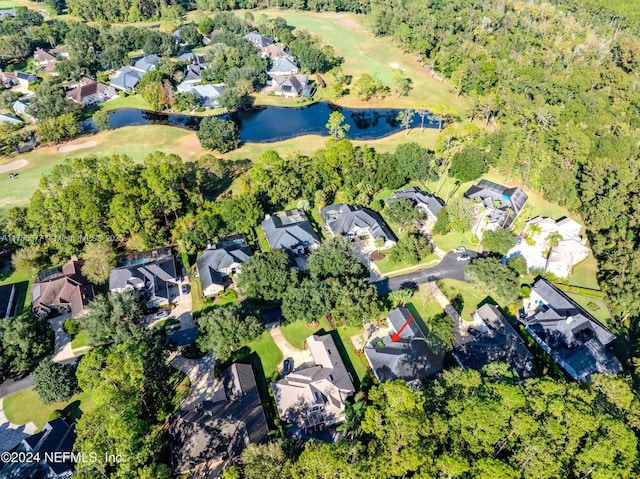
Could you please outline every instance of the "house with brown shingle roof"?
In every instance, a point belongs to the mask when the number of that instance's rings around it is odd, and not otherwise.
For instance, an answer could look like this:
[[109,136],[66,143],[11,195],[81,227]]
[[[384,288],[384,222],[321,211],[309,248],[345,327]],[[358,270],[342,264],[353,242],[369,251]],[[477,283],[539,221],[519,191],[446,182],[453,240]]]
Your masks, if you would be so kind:
[[74,102],[89,106],[106,101],[116,95],[115,88],[87,77],[83,77],[78,83],[76,87],[67,92],[66,96]]
[[68,52],[63,48],[58,48],[48,49],[36,48],[36,49],[33,55],[34,63],[40,67],[38,71],[43,71],[51,75],[56,76],[60,75],[56,71],[56,67],[59,61],[69,58]]
[[82,275],[81,270],[82,262],[74,256],[69,262],[62,266],[43,271],[38,274],[32,287],[32,306],[34,314],[41,316],[45,316],[56,312],[61,313],[70,312],[73,318],[87,313],[87,306],[95,297],[93,285]]

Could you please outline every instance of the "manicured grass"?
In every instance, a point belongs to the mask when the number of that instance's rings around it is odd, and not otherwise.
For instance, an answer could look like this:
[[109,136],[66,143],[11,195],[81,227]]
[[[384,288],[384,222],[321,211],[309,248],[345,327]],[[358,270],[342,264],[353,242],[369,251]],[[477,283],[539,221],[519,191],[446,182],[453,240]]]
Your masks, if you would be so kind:
[[432,239],[435,245],[439,248],[445,251],[449,251],[459,246],[463,246],[469,249],[478,250],[478,245],[471,244],[471,232],[460,233],[456,232],[451,232],[445,235],[434,235]]
[[255,228],[257,240],[261,251],[265,252],[270,251],[270,247],[267,240],[266,236],[262,228],[262,227],[259,226]]
[[248,346],[251,351],[257,353],[260,358],[266,377],[271,378],[277,377],[278,373],[278,366],[283,359],[280,351],[271,337],[268,332],[264,332],[256,341],[250,342]]
[[214,305],[219,306],[223,305],[237,302],[237,292],[231,289],[228,289],[218,294],[215,298]]
[[440,289],[449,299],[457,310],[456,300],[460,295],[463,305],[462,311],[460,315],[463,320],[471,320],[471,315],[484,300],[488,297],[486,293],[482,291],[479,287],[473,284],[462,281],[450,279],[446,279],[438,282]]
[[17,3],[13,0],[0,0],[0,9],[8,9],[13,8],[17,6]]
[[[286,19],[289,24],[300,30],[306,30],[319,36],[326,43],[334,47],[337,54],[345,59],[342,68],[345,74],[353,76],[353,82],[364,73],[368,73],[389,85],[392,83],[394,68],[389,64],[397,63],[407,77],[411,78],[413,88],[407,97],[396,98],[393,94],[381,101],[362,102],[352,93],[337,101],[340,105],[363,107],[390,107],[399,108],[403,107],[416,108],[421,104],[432,105],[442,102],[450,105],[460,113],[466,111],[466,99],[450,92],[448,85],[431,77],[427,65],[420,65],[413,54],[403,54],[398,46],[388,37],[375,37],[366,25],[366,18],[362,15],[343,13],[318,13],[267,9],[259,11],[271,17],[280,16]],[[332,80],[331,75],[322,75],[329,84]]]
[[285,325],[281,325],[281,330],[286,340],[294,347],[298,349],[304,349],[304,343],[306,339],[317,331],[323,328],[328,329],[328,324],[324,325],[320,324],[314,327],[309,327],[305,321],[294,321]]
[[71,343],[72,349],[77,349],[85,347],[90,345],[89,337],[87,331],[83,330],[76,334]]
[[11,284],[13,283],[17,285],[17,292],[18,296],[15,301],[16,307],[16,315],[20,314],[24,311],[28,309],[31,303],[31,289],[34,279],[34,274],[20,270],[13,270],[10,275],[0,281],[0,285]]
[[600,287],[597,279],[598,263],[591,252],[585,260],[574,266],[568,282],[571,286],[578,286],[591,289],[600,290]]
[[379,261],[374,262],[382,274],[385,274],[396,270],[414,267],[424,267],[426,263],[429,263],[439,257],[435,254],[431,253],[424,257],[417,263],[405,260],[397,262],[391,259],[391,250],[385,250],[381,253],[385,254],[385,258]]
[[83,392],[74,396],[67,402],[55,403],[44,405],[32,387],[5,397],[3,401],[4,412],[9,420],[13,423],[19,425],[25,424],[31,421],[40,429],[46,424],[50,415],[56,410],[63,410],[65,415],[71,419],[75,420],[94,407],[94,402],[92,397],[87,393]]
[[[344,347],[344,351],[346,352],[351,365],[357,376],[360,383],[366,375],[368,370],[368,364],[365,356],[356,354],[355,347],[350,338],[355,335],[360,335],[364,332],[362,327],[344,326],[338,326],[337,331],[338,335]],[[337,346],[340,350],[340,347],[337,343]]]
[[204,305],[204,300],[202,288],[201,283],[199,278],[192,277],[192,279],[190,282],[191,293],[192,303],[192,313],[196,313],[202,310]]
[[599,321],[609,327],[613,327],[609,310],[607,304],[604,300],[592,297],[574,293],[566,293],[566,294]]
[[123,96],[119,96],[102,104],[100,108],[105,111],[109,111],[124,108],[134,108],[138,109],[151,110],[150,105],[143,99],[141,95],[135,94],[136,95]]
[[429,319],[439,314],[443,314],[443,311],[439,304],[434,299],[424,305],[422,303],[417,297],[405,306],[412,314],[417,324],[426,334],[431,329],[426,325],[429,323]]
[[181,324],[179,320],[175,318],[166,318],[168,319],[161,320],[154,324],[153,327],[155,329],[172,329],[171,326],[177,325]]

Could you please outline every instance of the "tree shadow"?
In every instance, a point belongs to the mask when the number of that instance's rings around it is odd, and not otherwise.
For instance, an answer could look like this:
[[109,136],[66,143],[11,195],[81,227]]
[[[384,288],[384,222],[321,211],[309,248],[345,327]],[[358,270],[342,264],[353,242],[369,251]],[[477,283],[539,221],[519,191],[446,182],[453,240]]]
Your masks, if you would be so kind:
[[71,422],[75,422],[82,417],[83,411],[80,409],[81,405],[81,400],[75,400],[66,406],[62,411],[62,415],[67,421]]
[[462,314],[462,312],[464,308],[464,299],[463,297],[459,292],[455,297],[450,300],[451,304],[453,307],[458,313],[458,314]]

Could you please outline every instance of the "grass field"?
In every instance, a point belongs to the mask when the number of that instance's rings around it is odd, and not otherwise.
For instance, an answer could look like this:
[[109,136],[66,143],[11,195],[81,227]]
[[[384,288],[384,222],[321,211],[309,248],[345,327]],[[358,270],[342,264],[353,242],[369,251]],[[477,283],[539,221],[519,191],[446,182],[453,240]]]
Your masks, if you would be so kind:
[[425,267],[425,265],[438,258],[437,254],[431,253],[421,259],[421,260],[418,264],[408,261],[402,261],[396,262],[391,259],[391,250],[387,250],[382,253],[386,255],[384,259],[374,262],[381,274],[384,274],[398,270],[413,267],[417,269]]
[[573,286],[578,286],[591,289],[600,290],[600,287],[597,278],[598,266],[597,261],[591,252],[586,259],[573,267],[568,283]]
[[438,282],[441,290],[449,299],[457,310],[456,298],[461,298],[462,304],[462,311],[460,315],[463,320],[471,321],[471,314],[477,309],[478,305],[488,297],[486,293],[482,291],[479,287],[466,282],[450,279],[445,279]]
[[20,270],[13,270],[10,275],[0,280],[0,285],[11,284],[17,284],[17,289],[18,295],[16,302],[16,314],[21,314],[24,310],[28,309],[31,303],[31,286],[34,280],[34,274]]
[[[361,15],[342,13],[320,13],[270,9],[258,11],[271,17],[279,16],[285,18],[289,24],[300,30],[306,30],[321,37],[325,42],[333,47],[338,55],[344,58],[342,68],[345,74],[353,76],[354,80],[364,73],[368,73],[388,84],[392,83],[394,68],[397,64],[412,81],[413,88],[408,96],[399,98],[392,95],[381,101],[362,102],[352,93],[336,102],[342,105],[356,107],[379,107],[383,106],[399,108],[403,107],[416,108],[420,105],[434,105],[440,102],[444,102],[463,114],[466,108],[466,100],[450,92],[447,85],[431,77],[426,66],[419,63],[414,56],[402,53],[401,49],[388,37],[375,37],[365,24],[365,17]],[[329,81],[330,75],[325,75]]]
[[49,416],[56,410],[63,410],[65,416],[73,420],[77,419],[84,413],[94,407],[94,402],[92,397],[87,393],[81,393],[74,396],[67,402],[55,403],[44,405],[32,387],[5,397],[3,401],[4,412],[9,420],[16,425],[21,425],[32,421],[40,430],[48,420]]
[[607,305],[604,300],[584,295],[573,293],[566,293],[566,294],[599,321],[609,327],[613,327],[609,310]]

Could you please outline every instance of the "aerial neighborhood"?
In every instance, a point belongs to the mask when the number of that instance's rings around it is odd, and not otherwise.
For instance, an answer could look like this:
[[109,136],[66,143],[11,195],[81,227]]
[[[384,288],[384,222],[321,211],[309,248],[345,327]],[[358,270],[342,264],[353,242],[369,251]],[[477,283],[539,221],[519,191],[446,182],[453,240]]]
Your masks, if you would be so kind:
[[640,67],[637,60],[640,15],[613,1],[475,5],[464,1],[272,2],[116,2],[73,0],[36,3],[8,0],[0,8],[0,477],[16,479],[123,478],[143,479],[438,478],[640,478],[640,349],[637,336],[640,229],[634,198],[638,190]]

